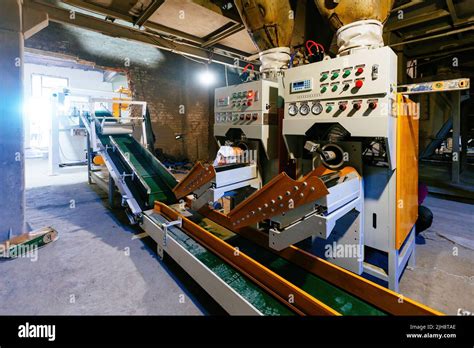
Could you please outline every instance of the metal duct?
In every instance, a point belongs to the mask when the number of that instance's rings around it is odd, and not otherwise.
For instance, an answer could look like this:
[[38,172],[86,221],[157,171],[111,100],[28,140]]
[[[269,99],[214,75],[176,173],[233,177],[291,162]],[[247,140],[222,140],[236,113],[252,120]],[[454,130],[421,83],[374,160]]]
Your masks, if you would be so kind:
[[294,18],[289,0],[235,0],[235,4],[244,23],[255,44],[256,44],[260,51],[263,51],[277,47],[289,47],[291,42],[294,25]]
[[322,16],[326,18],[334,29],[338,29],[344,26],[357,21],[372,19],[384,23],[388,17],[394,3],[394,0],[313,0]]
[[267,77],[277,74],[283,69],[287,68],[290,56],[290,45],[292,37],[294,25],[294,15],[290,4],[290,0],[235,0],[235,4],[242,20],[248,31],[252,39],[260,51],[260,58],[262,65],[260,69]]

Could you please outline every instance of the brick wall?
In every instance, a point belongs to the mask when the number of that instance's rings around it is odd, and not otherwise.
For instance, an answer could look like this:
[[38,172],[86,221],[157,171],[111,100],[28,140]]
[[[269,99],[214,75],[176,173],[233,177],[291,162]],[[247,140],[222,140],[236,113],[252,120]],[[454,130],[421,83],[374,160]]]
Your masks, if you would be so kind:
[[[156,138],[155,147],[162,149],[164,153],[180,159],[187,158],[192,161],[212,159],[215,154],[215,145],[210,132],[213,117],[210,95],[213,95],[213,89],[205,89],[196,82],[196,73],[204,66],[175,54],[162,51],[150,46],[110,37],[87,30],[55,23],[51,23],[48,27],[26,41],[25,47],[70,56],[76,59],[94,63],[97,67],[105,69],[118,69],[127,73],[134,99],[148,102],[152,125]],[[177,134],[183,134],[182,139],[176,140]]]

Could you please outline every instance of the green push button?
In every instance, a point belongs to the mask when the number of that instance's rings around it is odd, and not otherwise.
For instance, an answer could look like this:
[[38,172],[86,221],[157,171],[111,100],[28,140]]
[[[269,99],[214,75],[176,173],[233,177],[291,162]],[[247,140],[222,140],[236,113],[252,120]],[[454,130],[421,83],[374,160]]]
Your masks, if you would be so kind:
[[338,86],[337,85],[333,85],[332,87],[332,91],[335,92],[337,90]]
[[328,78],[328,74],[326,73],[325,73],[321,75],[321,81],[326,80]]
[[350,70],[345,70],[343,74],[343,77],[348,77],[350,74]]
[[326,112],[331,112],[333,108],[331,105],[328,105],[326,109]]
[[339,75],[339,73],[335,72],[332,74],[332,79],[334,79],[338,77]]
[[326,92],[327,88],[328,87],[324,86],[321,88],[321,93],[322,93]]

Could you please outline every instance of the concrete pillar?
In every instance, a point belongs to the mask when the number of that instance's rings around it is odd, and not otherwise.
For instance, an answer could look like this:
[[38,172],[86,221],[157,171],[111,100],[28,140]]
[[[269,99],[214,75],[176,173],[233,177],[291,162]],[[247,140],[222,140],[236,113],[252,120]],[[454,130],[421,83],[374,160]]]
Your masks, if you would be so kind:
[[1,78],[0,85],[0,241],[7,240],[10,230],[14,236],[25,232],[24,225],[24,208],[25,204],[24,195],[25,191],[24,166],[23,102],[23,58],[24,38],[22,32],[22,25],[21,0],[3,0],[0,12],[0,74]]

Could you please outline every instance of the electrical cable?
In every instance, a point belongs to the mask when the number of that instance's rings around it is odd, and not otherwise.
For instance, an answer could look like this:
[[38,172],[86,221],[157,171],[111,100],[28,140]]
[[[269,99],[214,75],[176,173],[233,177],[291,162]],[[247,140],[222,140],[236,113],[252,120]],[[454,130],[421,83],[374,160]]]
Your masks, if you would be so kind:
[[[312,40],[307,40],[306,43],[306,48],[309,53],[310,56],[314,55],[314,54],[311,49],[312,49],[312,47],[316,46],[317,51],[318,55],[320,53],[323,53],[324,55],[325,50],[323,46],[320,44]],[[321,48],[321,52],[320,51]]]
[[297,53],[296,51],[290,56],[289,67],[290,68],[292,68],[294,59]]

